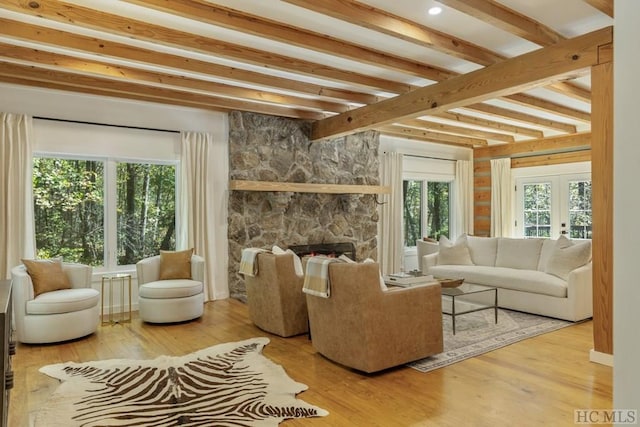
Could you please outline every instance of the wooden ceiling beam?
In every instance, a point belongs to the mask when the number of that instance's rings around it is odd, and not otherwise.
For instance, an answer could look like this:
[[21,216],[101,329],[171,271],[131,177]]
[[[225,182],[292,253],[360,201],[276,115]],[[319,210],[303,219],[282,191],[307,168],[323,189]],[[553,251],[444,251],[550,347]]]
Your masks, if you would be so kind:
[[[545,47],[567,39],[563,35],[551,28],[539,22],[501,4],[494,0],[435,0],[441,3],[496,27],[544,47]],[[591,102],[591,95],[589,90],[580,87],[570,82],[557,82],[546,87],[559,93],[587,102]]]
[[508,134],[519,135],[534,138],[542,138],[544,135],[542,131],[526,127],[518,126],[488,119],[464,114],[457,112],[449,111],[438,114],[434,114],[433,116],[442,118],[453,122],[466,123],[478,127],[506,133]]
[[599,46],[613,43],[612,27],[608,27],[543,48],[436,84],[420,88],[399,96],[315,122],[312,127],[312,139],[317,140],[374,128],[422,115],[431,115],[498,97],[509,95],[533,88],[554,79],[561,79],[598,63]]
[[435,0],[440,3],[464,13],[481,21],[486,22],[507,32],[532,42],[541,46],[548,46],[567,39],[556,31],[549,27],[514,10],[494,0]]
[[317,33],[301,28],[281,23],[234,9],[198,0],[173,0],[169,2],[162,0],[124,0],[127,2],[210,24],[271,40],[344,58],[424,78],[434,81],[439,81],[452,77],[453,73],[447,70],[348,42],[323,34]]
[[414,127],[422,130],[426,130],[434,132],[438,132],[467,137],[511,143],[515,142],[515,138],[511,135],[500,133],[485,131],[467,127],[450,125],[445,123],[437,122],[431,120],[419,119],[409,119],[397,124],[399,125],[409,127]]
[[425,26],[366,4],[351,0],[282,0],[285,2],[335,18],[353,24],[376,31],[439,51],[458,58],[483,65],[488,65],[504,60],[503,56],[482,47]]
[[513,157],[523,157],[532,153],[542,154],[547,153],[567,152],[588,149],[591,145],[591,132],[584,132],[574,134],[550,137],[511,144],[493,145],[485,147],[479,147],[474,150],[474,159],[502,157],[506,156]]
[[[486,66],[500,62],[508,58],[507,57],[480,46],[472,44],[464,40],[448,35],[393,14],[353,0],[283,0],[283,1],[357,25],[377,31],[457,57],[478,64]],[[502,10],[508,15],[510,11],[522,21],[528,20],[526,27],[538,28],[538,33],[554,34],[553,30],[540,24],[509,9],[501,9],[497,3],[494,8],[498,11]],[[570,86],[561,93],[568,96],[577,97],[580,92],[571,89],[572,84],[565,82],[554,82],[554,89]],[[543,46],[547,46],[565,38],[556,33],[557,37],[549,36]],[[579,100],[590,102],[590,96],[579,96]],[[477,0],[481,3],[485,3],[485,0]]]
[[45,2],[14,0],[3,0],[3,7],[17,12],[92,29],[190,51],[209,54],[219,57],[251,64],[261,67],[301,74],[330,81],[345,82],[362,87],[385,91],[395,94],[407,92],[415,88],[407,84],[312,62],[223,41],[144,22],[61,1]]
[[18,77],[5,76],[0,73],[0,82],[18,85],[42,88],[68,92],[81,93],[92,95],[105,96],[114,98],[129,99],[154,103],[160,102],[164,104],[221,112],[228,112],[232,110],[208,105],[204,105],[200,103],[192,103],[183,99],[164,99],[159,101],[157,97],[145,96],[140,94],[128,93],[114,93],[108,90],[104,90],[98,87],[86,87],[67,85],[68,84],[41,81]]
[[485,103],[478,103],[463,107],[465,109],[490,115],[501,118],[506,118],[520,123],[533,124],[539,127],[552,129],[567,133],[575,133],[577,130],[575,125],[539,117],[497,106]]
[[107,92],[116,97],[143,96],[148,99],[154,99],[158,102],[163,102],[167,100],[183,100],[191,106],[200,105],[215,108],[250,111],[266,114],[305,119],[310,120],[318,120],[324,118],[325,114],[313,111],[241,100],[237,100],[156,86],[152,86],[122,81],[118,79],[97,77],[29,65],[16,64],[0,60],[0,75],[11,78],[27,79],[45,84],[61,85],[70,88],[84,88],[86,93],[92,93],[85,90],[99,87],[100,94]]
[[0,42],[0,58],[11,59],[35,63],[41,66],[48,66],[66,69],[70,71],[83,74],[87,73],[104,77],[121,79],[127,81],[133,81],[144,82],[157,85],[169,86],[206,93],[226,96],[237,99],[244,99],[272,104],[280,104],[330,112],[344,112],[350,109],[348,105],[309,98],[298,97],[271,92],[249,89],[216,82],[195,79],[190,77],[174,75],[135,68],[115,65],[110,63],[88,60],[70,56],[11,45]]
[[553,113],[564,117],[581,121],[589,124],[591,120],[591,114],[589,113],[562,105],[523,93],[519,93],[504,97],[504,99],[521,105],[539,110]]
[[613,18],[614,16],[614,8],[613,4],[614,0],[583,0],[588,4],[604,13]]
[[138,63],[145,63],[167,68],[186,71],[237,82],[243,82],[262,87],[273,88],[346,101],[363,105],[373,103],[383,99],[374,95],[304,82],[245,70],[235,67],[229,67],[195,59],[140,48],[103,39],[94,38],[41,26],[32,25],[0,17],[0,27],[4,36],[41,44],[60,47],[107,57],[117,58]]
[[487,141],[482,139],[457,136],[444,133],[435,132],[394,124],[392,125],[382,126],[375,129],[384,134],[405,138],[437,143],[460,146],[465,146],[470,148],[478,146],[484,146],[489,145]]

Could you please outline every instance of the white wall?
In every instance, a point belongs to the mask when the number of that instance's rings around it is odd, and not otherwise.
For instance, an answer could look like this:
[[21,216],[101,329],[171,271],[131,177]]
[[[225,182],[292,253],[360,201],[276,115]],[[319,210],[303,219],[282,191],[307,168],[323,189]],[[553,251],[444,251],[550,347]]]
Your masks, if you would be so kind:
[[[0,111],[25,114],[36,117],[94,123],[124,127],[109,127],[34,119],[34,151],[44,151],[61,139],[65,140],[70,152],[77,148],[100,155],[111,155],[121,149],[126,150],[126,157],[130,159],[141,158],[164,160],[179,160],[180,134],[125,128],[125,126],[149,129],[179,131],[204,131],[212,133],[217,144],[220,161],[214,179],[225,188],[216,194],[216,206],[227,207],[228,185],[228,117],[225,113],[107,97],[102,97],[0,83]],[[215,254],[221,254],[216,263],[216,280],[227,280],[228,247],[226,239],[220,239],[216,244]],[[221,210],[226,214],[217,220],[216,229],[227,230],[226,208]],[[137,306],[137,287],[134,280],[134,310]],[[94,286],[99,290],[101,278],[96,276]],[[157,142],[152,151],[147,148],[151,141]]]
[[638,333],[640,322],[640,279],[637,268],[640,243],[640,228],[638,224],[638,213],[640,209],[640,197],[638,191],[638,180],[640,180],[640,125],[638,103],[640,96],[640,85],[637,80],[640,75],[640,57],[638,53],[640,2],[636,0],[615,0],[614,55],[614,266],[614,402],[613,407],[617,409],[635,409],[640,411],[640,337]]

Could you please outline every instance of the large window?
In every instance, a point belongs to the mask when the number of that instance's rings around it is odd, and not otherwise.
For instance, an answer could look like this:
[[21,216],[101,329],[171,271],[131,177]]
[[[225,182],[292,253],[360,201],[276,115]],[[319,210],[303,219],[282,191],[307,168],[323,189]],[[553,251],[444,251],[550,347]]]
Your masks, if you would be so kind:
[[428,236],[437,239],[442,235],[449,236],[450,212],[450,182],[446,182],[419,180],[403,180],[403,197],[404,207],[403,211],[404,231],[404,247],[412,247],[416,245],[416,241],[424,236]]
[[175,188],[176,166],[171,164],[131,162],[106,159],[87,159],[52,157],[36,157],[34,161],[33,179],[36,244],[39,257],[62,256],[66,261],[79,262],[107,269],[111,269],[134,264],[142,258],[157,254],[160,249],[175,249]]

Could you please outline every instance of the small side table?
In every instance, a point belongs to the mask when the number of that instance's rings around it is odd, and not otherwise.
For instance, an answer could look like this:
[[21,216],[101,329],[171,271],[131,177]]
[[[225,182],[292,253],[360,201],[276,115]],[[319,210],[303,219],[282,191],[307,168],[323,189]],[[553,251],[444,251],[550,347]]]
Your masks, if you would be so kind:
[[[132,318],[131,303],[131,294],[132,278],[131,274],[119,273],[121,274],[110,274],[102,276],[101,291],[101,321],[102,325],[112,325],[118,323],[130,323]],[[113,294],[114,286],[117,288],[118,284],[120,287],[120,314],[118,318],[114,314]],[[108,316],[108,320],[105,320],[105,285],[108,285],[109,293]],[[128,309],[126,312],[125,309],[125,287],[127,288],[128,298]],[[128,317],[124,316],[127,311],[128,313]]]

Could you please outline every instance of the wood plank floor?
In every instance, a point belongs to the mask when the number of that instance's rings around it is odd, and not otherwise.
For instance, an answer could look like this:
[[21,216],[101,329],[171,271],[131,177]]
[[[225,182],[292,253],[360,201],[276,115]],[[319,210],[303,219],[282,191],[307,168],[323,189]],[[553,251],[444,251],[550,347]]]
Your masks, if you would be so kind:
[[332,363],[316,353],[306,336],[283,339],[258,330],[248,319],[247,308],[243,303],[231,299],[207,303],[204,316],[199,320],[182,324],[163,326],[144,324],[134,316],[132,324],[99,327],[97,333],[84,339],[56,345],[19,345],[13,360],[15,386],[11,393],[9,427],[28,427],[30,418],[57,386],[57,381],[37,372],[42,365],[70,361],[80,362],[107,358],[153,358],[161,354],[181,355],[222,342],[237,341],[257,336],[267,336],[272,340],[263,352],[266,356],[283,366],[292,378],[310,387],[297,397],[330,411],[329,417],[284,421],[284,426],[453,426],[573,426],[573,410],[581,408],[610,409],[612,404],[612,368],[588,362],[588,353],[592,346],[592,322],[586,322],[537,337],[428,373],[421,373],[405,366],[372,375],[364,375]]

